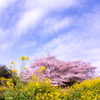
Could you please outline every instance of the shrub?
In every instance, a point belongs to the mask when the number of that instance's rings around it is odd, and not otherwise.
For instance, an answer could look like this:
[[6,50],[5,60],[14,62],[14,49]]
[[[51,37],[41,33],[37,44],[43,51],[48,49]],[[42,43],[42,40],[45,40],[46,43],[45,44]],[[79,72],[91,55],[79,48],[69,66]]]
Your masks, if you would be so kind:
[[[1,77],[6,78],[12,78],[13,74],[12,76],[12,71],[9,69],[4,65],[0,65],[0,79]],[[11,73],[9,73],[10,70]],[[1,80],[0,83],[1,85]]]

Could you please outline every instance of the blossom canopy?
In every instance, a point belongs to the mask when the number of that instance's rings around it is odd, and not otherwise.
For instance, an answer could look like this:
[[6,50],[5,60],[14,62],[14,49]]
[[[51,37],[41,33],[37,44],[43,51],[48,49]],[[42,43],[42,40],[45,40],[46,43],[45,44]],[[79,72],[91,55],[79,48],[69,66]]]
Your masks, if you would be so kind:
[[[48,57],[44,57],[39,59],[37,59],[34,61],[33,62],[30,66],[30,68],[31,70],[26,69],[28,70],[24,71],[22,78],[22,80],[28,82],[30,79],[28,80],[26,80],[29,75],[31,79],[33,77],[30,76],[33,74],[37,76],[35,77],[40,77],[41,81],[42,80],[45,78],[51,79],[50,80],[50,82],[54,84],[52,85],[65,85],[65,83],[70,81],[70,79],[75,79],[75,80],[80,82],[81,81],[82,81],[87,78],[88,79],[92,78],[94,72],[95,73],[94,69],[95,71],[96,67],[93,66],[92,67],[90,63],[87,63],[80,60],[76,61],[69,61],[65,62],[60,60],[55,59],[55,56],[52,56],[48,55]],[[38,73],[40,69],[42,70],[41,73]]]

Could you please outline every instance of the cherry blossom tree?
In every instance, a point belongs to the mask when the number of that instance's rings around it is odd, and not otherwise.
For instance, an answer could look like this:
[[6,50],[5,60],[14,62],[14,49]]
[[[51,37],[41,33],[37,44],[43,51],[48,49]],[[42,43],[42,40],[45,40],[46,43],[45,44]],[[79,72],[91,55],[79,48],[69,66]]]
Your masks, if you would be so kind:
[[[57,86],[61,85],[65,85],[65,83],[70,81],[70,79],[74,79],[78,81],[79,82],[85,79],[91,79],[93,75],[95,72],[94,70],[97,68],[93,66],[92,67],[90,63],[86,63],[80,60],[76,61],[68,61],[66,62],[56,59],[55,56],[51,56],[48,54],[46,55],[49,57],[45,57],[38,59],[34,60],[32,64],[30,66],[30,70],[27,69],[27,70],[23,72],[22,79],[23,81],[27,82],[32,78],[32,74],[34,74],[37,78],[38,76],[40,80],[43,80],[45,78],[49,78],[51,83],[55,86],[55,85]],[[43,66],[44,66],[47,68],[43,71],[41,71],[41,68]],[[38,73],[38,71],[40,71],[42,72]],[[27,77],[31,76],[30,77],[30,78]]]

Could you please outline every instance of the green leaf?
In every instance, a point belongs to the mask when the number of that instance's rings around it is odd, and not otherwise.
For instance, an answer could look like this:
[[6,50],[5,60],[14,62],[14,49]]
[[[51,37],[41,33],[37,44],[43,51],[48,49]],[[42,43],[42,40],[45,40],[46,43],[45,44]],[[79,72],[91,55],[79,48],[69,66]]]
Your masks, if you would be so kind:
[[13,100],[13,97],[5,97],[5,99],[9,100]]

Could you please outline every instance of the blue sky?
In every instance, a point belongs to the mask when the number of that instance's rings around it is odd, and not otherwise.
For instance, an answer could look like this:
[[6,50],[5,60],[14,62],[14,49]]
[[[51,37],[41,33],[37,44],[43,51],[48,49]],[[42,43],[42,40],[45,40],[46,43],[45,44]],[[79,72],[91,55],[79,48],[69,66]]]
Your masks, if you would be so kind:
[[39,58],[46,57],[48,53],[51,55],[56,56],[57,59],[65,61],[80,60],[84,61],[85,62],[91,63],[91,65],[97,67],[95,71],[95,75],[97,75],[100,71],[100,5],[100,0],[0,0],[0,64],[2,65],[6,65],[8,68],[10,64],[11,66],[11,61],[15,61],[15,67],[18,71],[18,73],[20,72],[22,63],[21,56],[29,57],[29,59],[24,66],[30,69],[29,67],[33,61],[37,58]]

